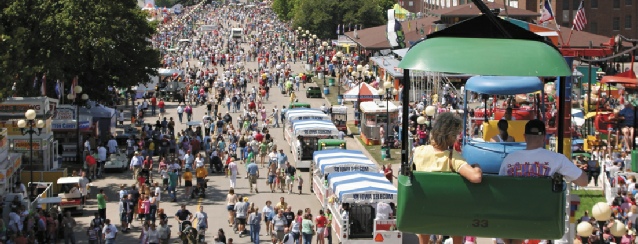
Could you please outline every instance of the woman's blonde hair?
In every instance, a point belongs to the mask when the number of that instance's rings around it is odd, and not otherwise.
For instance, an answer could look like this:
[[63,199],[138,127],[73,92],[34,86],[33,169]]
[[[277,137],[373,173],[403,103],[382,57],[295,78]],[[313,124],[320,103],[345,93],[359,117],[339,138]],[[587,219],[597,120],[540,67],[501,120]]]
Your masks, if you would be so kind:
[[449,112],[445,112],[438,115],[438,116],[434,122],[434,124],[430,133],[430,143],[435,147],[442,149],[446,149],[454,145],[457,137],[461,131],[463,123],[462,119],[454,114]]

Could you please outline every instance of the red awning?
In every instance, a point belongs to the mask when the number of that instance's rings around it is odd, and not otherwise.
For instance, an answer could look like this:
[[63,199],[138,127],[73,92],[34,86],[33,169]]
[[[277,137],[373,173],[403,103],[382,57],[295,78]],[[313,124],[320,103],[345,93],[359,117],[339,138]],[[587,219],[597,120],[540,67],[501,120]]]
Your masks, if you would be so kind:
[[621,84],[625,86],[634,87],[638,84],[638,80],[633,70],[629,70],[624,72],[617,74],[613,76],[605,76],[601,79],[601,83],[610,83]]

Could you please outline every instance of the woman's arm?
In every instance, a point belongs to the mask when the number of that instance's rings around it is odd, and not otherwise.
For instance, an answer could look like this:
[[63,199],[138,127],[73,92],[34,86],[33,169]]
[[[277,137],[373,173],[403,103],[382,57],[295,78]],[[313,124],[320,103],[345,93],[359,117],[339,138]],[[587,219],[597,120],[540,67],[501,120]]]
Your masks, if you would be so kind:
[[459,169],[458,173],[472,183],[480,183],[482,180],[482,171],[478,165],[477,164],[471,165],[467,164],[463,164]]

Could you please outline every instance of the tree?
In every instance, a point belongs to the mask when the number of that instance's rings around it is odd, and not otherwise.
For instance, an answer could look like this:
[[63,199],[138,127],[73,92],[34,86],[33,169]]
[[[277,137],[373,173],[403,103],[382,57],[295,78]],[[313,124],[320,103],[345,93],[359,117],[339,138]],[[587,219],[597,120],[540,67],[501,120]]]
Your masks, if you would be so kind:
[[298,1],[294,10],[293,26],[308,30],[322,39],[333,38],[337,36],[336,32],[337,26],[343,24],[347,32],[350,26],[359,26],[372,27],[384,24],[387,20],[385,14],[385,10],[378,4],[383,4],[387,5],[389,0],[376,0],[372,1],[364,0],[324,0],[320,1],[310,0],[285,0],[288,1]]
[[155,27],[147,22],[145,13],[140,10],[136,1],[113,1],[67,0],[50,1],[46,0],[6,0],[0,3],[0,24],[0,34],[2,43],[0,51],[0,84],[4,87],[10,87],[14,81],[18,84],[18,94],[24,96],[38,96],[40,92],[32,88],[33,80],[46,73],[48,86],[47,95],[55,95],[53,88],[56,79],[67,84],[67,89],[73,77],[78,76],[80,83],[91,98],[97,100],[105,98],[107,86],[126,87],[149,81],[149,75],[154,75],[160,65],[159,52],[151,48],[148,41],[155,32]]
[[276,13],[278,18],[284,21],[287,21],[291,19],[291,15],[294,15],[294,13],[291,9],[291,2],[293,2],[293,0],[274,0],[272,3],[272,8],[275,13]]

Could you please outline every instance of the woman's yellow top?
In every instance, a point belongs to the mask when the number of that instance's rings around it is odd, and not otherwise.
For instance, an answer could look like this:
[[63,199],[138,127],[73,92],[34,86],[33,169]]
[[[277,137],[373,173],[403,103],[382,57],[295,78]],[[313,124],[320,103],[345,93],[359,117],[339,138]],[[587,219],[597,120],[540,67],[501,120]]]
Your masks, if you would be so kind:
[[193,172],[184,172],[183,175],[183,179],[186,181],[192,181],[193,176],[192,173]]
[[[431,172],[457,172],[461,167],[467,163],[460,153],[453,150],[451,163],[449,160],[450,150],[442,151],[435,151],[434,147],[430,145],[425,146],[420,146],[415,149],[414,152],[413,162],[416,168],[416,171]],[[453,169],[450,168],[450,164],[452,165]]]

